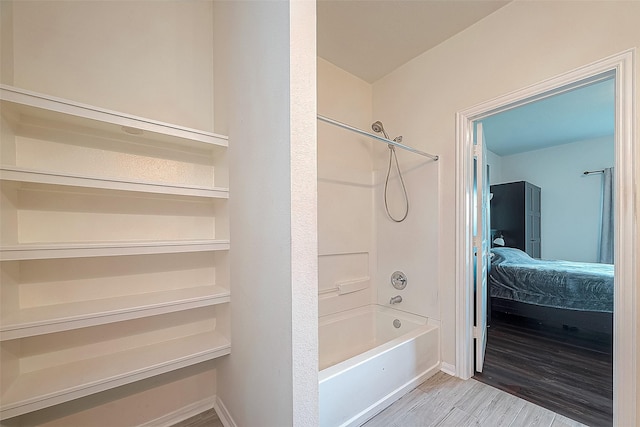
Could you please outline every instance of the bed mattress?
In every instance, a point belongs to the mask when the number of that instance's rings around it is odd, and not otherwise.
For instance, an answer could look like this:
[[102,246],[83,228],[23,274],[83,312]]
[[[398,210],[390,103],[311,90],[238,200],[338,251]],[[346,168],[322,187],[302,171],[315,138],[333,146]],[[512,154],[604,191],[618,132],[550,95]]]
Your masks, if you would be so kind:
[[492,248],[492,260],[489,275],[490,296],[543,306],[575,310],[603,312],[613,312],[613,284],[614,270],[612,264],[585,263],[555,260],[544,260],[534,259],[519,249],[506,248]]

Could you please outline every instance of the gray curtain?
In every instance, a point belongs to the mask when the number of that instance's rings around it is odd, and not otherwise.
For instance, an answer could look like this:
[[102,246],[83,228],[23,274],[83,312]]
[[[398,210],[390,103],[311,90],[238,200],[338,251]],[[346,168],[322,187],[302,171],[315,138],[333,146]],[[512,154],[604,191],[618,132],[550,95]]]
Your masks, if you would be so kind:
[[602,198],[602,219],[600,235],[600,247],[598,253],[598,262],[610,264],[614,264],[614,189],[613,168],[605,168],[603,175]]

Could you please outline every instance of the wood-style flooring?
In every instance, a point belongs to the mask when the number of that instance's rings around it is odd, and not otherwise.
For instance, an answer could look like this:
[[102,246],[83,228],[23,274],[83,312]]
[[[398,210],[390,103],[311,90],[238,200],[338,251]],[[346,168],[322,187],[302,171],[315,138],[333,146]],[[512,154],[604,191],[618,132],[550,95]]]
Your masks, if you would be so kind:
[[366,423],[363,427],[470,427],[580,427],[582,424],[502,391],[472,379],[465,381],[439,372]]
[[477,380],[593,427],[613,425],[613,411],[612,406],[613,386],[612,381],[613,369],[611,336],[602,334],[587,334],[581,331],[550,327],[528,319],[494,313],[488,333],[487,348],[483,372],[474,376]]
[[173,425],[172,427],[224,427],[214,409],[209,410],[204,412]]
[[[441,372],[439,372],[367,422],[363,427],[465,427],[469,426],[480,427],[586,427],[577,422],[473,379],[464,381]],[[222,425],[214,410],[210,410],[173,426],[174,427],[221,427]],[[261,427],[277,427],[266,422]]]

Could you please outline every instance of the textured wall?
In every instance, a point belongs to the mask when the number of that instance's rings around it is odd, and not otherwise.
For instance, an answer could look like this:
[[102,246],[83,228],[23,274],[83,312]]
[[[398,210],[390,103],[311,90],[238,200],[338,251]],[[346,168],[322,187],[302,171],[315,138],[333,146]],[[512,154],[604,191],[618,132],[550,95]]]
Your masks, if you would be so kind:
[[163,2],[131,1],[16,1],[13,5],[13,84],[19,87],[110,109],[194,128],[213,131],[213,17],[211,1],[183,1],[172,0]]
[[315,4],[307,2],[216,2],[214,12],[227,19],[226,35],[229,45],[229,154],[231,195],[229,201],[231,248],[229,255],[232,294],[231,319],[232,352],[219,371],[219,394],[238,426],[261,426],[317,425],[318,420],[317,274],[316,137],[316,105]]

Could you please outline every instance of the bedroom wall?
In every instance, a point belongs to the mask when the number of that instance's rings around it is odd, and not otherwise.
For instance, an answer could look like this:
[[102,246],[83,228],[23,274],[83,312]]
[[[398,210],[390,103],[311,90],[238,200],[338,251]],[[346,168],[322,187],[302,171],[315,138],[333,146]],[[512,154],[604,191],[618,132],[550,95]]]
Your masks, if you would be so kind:
[[[319,316],[372,303],[375,293],[373,277],[376,257],[373,241],[373,172],[372,143],[370,139],[323,122],[318,121],[318,184],[319,296]],[[361,129],[369,129],[372,122],[372,88],[370,84],[352,75],[323,59],[318,58],[318,114],[328,117]],[[339,296],[336,288],[337,284],[355,281],[364,289]]]
[[486,162],[488,166],[489,164],[490,170],[490,183],[491,185],[499,183],[504,182],[502,178],[502,157],[496,154],[491,151],[487,150],[486,155],[487,153]]
[[[441,155],[438,180],[420,180],[421,191],[431,194],[439,208],[438,239],[431,242],[429,250],[414,244],[414,239],[406,241],[423,263],[435,267],[433,279],[437,284],[442,316],[442,358],[445,364],[455,365],[455,316],[456,310],[455,287],[455,196],[456,180],[455,113],[496,97],[528,86],[603,58],[640,45],[640,28],[637,24],[640,8],[640,2],[540,2],[514,1],[476,24],[409,62],[374,84],[374,116],[390,123],[407,136],[406,141],[417,148]],[[640,98],[636,92],[636,103]]]
[[601,211],[601,195],[602,175],[583,175],[584,170],[599,170],[614,165],[614,141],[612,136],[591,140],[578,142],[502,157],[502,168],[501,181],[495,183],[522,181],[527,181],[541,188],[541,206],[542,258],[589,262],[597,262]]

